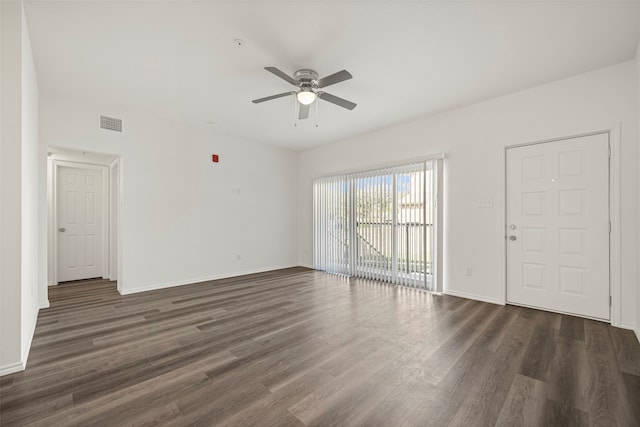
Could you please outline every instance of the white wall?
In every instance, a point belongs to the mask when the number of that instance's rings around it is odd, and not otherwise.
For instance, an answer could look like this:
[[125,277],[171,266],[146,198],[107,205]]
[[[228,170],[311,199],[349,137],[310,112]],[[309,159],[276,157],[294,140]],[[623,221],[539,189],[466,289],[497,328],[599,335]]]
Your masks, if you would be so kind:
[[38,284],[40,278],[39,274],[41,266],[40,247],[46,247],[46,240],[40,237],[40,232],[38,201],[40,178],[39,168],[42,158],[46,159],[46,154],[40,152],[38,133],[38,112],[39,92],[37,79],[25,16],[22,12],[22,171],[22,296],[22,360],[26,360],[35,328],[39,306]]
[[21,180],[21,87],[19,83],[21,79],[21,6],[19,2],[0,2],[1,36],[0,54],[1,58],[1,105],[0,180],[0,326],[0,370],[18,370],[21,363],[21,250],[21,188],[19,184]]
[[[637,268],[636,286],[637,300],[636,312],[637,316],[636,323],[636,327],[635,331],[639,341],[640,339],[640,225],[638,223],[638,239],[637,243],[638,259],[636,266]],[[637,101],[636,106],[637,110],[638,130],[638,134],[640,135],[640,42],[639,42],[636,53],[636,71],[637,93]],[[640,223],[640,172],[638,175],[638,217],[637,221]],[[636,166],[636,169],[640,169],[640,136],[638,137],[638,158]]]
[[38,203],[39,164],[40,158],[38,136],[38,85],[21,1],[8,1],[0,3],[1,37],[1,105],[0,182],[0,340],[0,375],[20,370],[25,367],[39,309],[38,296],[39,252],[39,226]]
[[[622,137],[622,294],[621,323],[629,328],[636,322],[636,274],[637,182],[636,178],[638,129],[635,107],[636,99],[636,79],[633,60],[621,64],[426,118],[338,142],[302,153],[299,166],[299,238],[300,264],[312,265],[312,177],[339,171],[359,169],[445,151],[448,157],[445,167],[445,214],[444,287],[448,292],[500,303],[504,293],[503,238],[504,185],[503,178],[503,150],[505,146],[609,129],[621,121]],[[478,208],[478,201],[491,198],[495,202],[492,208]],[[466,266],[473,267],[473,277],[466,277]]]
[[[120,155],[123,162],[122,265],[117,266],[123,294],[144,290],[296,265],[297,154],[291,151],[252,143],[216,134],[214,129],[197,129],[138,114],[97,105],[90,105],[52,94],[40,93],[40,132],[42,143],[52,146]],[[100,113],[123,119],[123,134],[100,130],[97,123]],[[212,153],[220,154],[220,163],[211,163]]]

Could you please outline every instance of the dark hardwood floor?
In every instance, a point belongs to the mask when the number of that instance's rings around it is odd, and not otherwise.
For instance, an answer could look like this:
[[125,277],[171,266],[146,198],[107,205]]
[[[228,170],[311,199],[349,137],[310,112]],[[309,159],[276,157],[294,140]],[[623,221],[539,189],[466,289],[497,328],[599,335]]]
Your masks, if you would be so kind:
[[599,322],[512,306],[501,306],[395,287],[370,281],[342,278],[302,268],[295,268],[120,297],[113,283],[97,281],[64,284],[50,289],[51,307],[40,314],[26,371],[0,378],[0,418],[2,426],[25,425],[59,426],[190,425],[247,425],[500,426],[640,425],[640,347],[633,333]]

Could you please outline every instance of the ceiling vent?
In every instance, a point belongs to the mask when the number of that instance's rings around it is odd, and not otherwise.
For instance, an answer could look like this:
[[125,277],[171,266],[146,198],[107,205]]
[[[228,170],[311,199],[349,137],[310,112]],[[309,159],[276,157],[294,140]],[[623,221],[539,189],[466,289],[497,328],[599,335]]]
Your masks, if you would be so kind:
[[119,132],[122,132],[122,120],[116,118],[100,115],[100,128],[102,129]]

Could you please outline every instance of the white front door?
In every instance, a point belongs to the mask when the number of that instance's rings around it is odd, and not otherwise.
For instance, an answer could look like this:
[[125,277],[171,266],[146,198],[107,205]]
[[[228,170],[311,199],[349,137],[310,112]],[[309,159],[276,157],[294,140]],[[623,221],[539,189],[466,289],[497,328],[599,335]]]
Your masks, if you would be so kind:
[[69,167],[59,167],[57,179],[57,273],[59,282],[98,277],[103,277],[104,273],[103,268],[103,220],[103,184],[102,171],[95,169],[85,169]]
[[507,302],[606,320],[610,319],[609,256],[609,142],[607,133],[507,149]]

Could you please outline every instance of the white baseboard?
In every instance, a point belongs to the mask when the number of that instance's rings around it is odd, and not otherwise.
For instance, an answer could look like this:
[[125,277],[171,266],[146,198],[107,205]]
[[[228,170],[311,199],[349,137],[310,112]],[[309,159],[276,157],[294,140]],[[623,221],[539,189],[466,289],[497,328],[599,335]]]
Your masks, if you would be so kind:
[[246,275],[288,268],[297,267],[299,264],[288,264],[286,265],[274,266],[251,270],[230,273],[226,273],[204,277],[195,278],[184,280],[150,285],[139,287],[124,289],[119,293],[122,295],[126,295],[143,292],[168,288],[178,286],[193,284],[210,281]]
[[[38,315],[40,307],[35,311],[35,317],[32,324],[33,325],[29,335],[28,340],[25,344],[25,346],[21,349],[22,361],[0,367],[0,376],[2,376],[22,371],[26,369],[26,367],[37,322]],[[48,300],[47,302],[47,308],[48,306]]]
[[614,325],[617,327],[625,329],[632,330],[637,338],[638,342],[640,342],[640,326],[628,323],[621,323],[618,325]]
[[628,323],[622,322],[619,324],[614,326],[624,329],[633,330],[635,331],[636,327],[636,325]]
[[24,367],[23,369],[26,368],[33,338],[36,328],[39,311],[40,307],[35,312],[35,317],[32,323],[32,328],[29,334],[28,339],[22,351],[22,363]]
[[636,331],[636,326],[637,325],[628,323],[622,322],[619,324],[614,326],[624,329],[633,330],[635,333]]
[[39,309],[45,309],[50,307],[50,303],[48,297],[48,287],[50,286],[48,283],[43,285],[43,289],[39,288],[39,297],[38,299]]
[[26,365],[22,362],[18,362],[16,363],[0,367],[0,376],[8,375],[14,373],[22,371],[26,368]]
[[475,300],[494,304],[501,305],[505,304],[497,298],[486,297],[473,294],[466,293],[458,291],[448,290],[443,291],[444,294],[463,298]]

